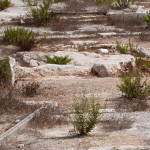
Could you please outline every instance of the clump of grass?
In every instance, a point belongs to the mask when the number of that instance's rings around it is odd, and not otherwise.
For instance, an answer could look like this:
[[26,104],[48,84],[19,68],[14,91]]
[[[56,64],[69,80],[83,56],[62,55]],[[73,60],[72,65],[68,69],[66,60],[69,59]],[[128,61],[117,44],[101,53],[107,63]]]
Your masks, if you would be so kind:
[[147,23],[147,27],[150,28],[150,13],[148,13],[148,14],[143,16],[143,20]]
[[[49,9],[52,4],[52,3],[56,3],[58,1],[56,0],[42,0],[42,3],[38,3],[37,0],[35,3],[35,0],[32,4],[31,0],[27,0],[27,4],[30,6],[31,10],[31,14],[36,23],[39,25],[46,23],[49,21],[50,21],[51,18],[53,14],[53,12],[50,12]],[[34,7],[31,6],[35,5],[34,6]]]
[[113,9],[123,9],[130,8],[128,7],[136,1],[137,0],[114,0],[112,6]]
[[21,50],[28,51],[33,47],[35,46],[37,40],[36,38],[37,34],[36,34],[31,30],[23,28],[25,27],[20,27],[14,28],[12,27],[8,27],[4,32],[4,40],[17,46],[19,46]]
[[121,53],[124,54],[128,53],[129,49],[129,45],[127,44],[122,44],[121,42],[117,41],[116,42],[116,50]]
[[21,88],[22,94],[24,96],[29,97],[33,97],[39,93],[40,84],[37,82],[28,82],[27,84],[23,84]]
[[33,127],[43,128],[45,127],[50,128],[56,125],[60,125],[68,123],[67,122],[67,118],[66,120],[67,113],[63,110],[57,106],[53,106],[47,105],[49,106],[45,106],[41,109],[40,110],[40,111],[36,113],[34,117],[31,121],[32,128]]
[[13,5],[11,2],[11,0],[1,0],[0,3],[0,11],[5,9]]
[[137,70],[135,73],[128,73],[122,74],[121,78],[122,82],[120,85],[118,85],[119,88],[126,98],[132,99],[135,98],[139,99],[143,99],[150,95],[150,84],[147,84],[147,80],[142,81],[142,77],[141,72],[140,74]]
[[94,0],[96,4],[100,4],[105,0]]
[[51,58],[48,56],[46,56],[47,63],[54,64],[63,64],[64,65],[72,61],[71,60],[69,57],[70,56],[63,56],[65,57],[61,56],[55,56],[54,54],[53,58]]
[[11,73],[9,62],[9,58],[5,58],[5,59],[0,60],[0,83],[9,83],[10,80],[12,76]]
[[147,61],[146,65],[149,69],[150,67],[150,61]]
[[73,107],[73,114],[71,118],[71,123],[73,124],[75,133],[80,136],[83,136],[88,134],[95,126],[98,122],[98,117],[103,113],[100,113],[99,108],[100,110],[100,106],[99,102],[96,102],[96,98],[92,94],[90,97],[86,97],[85,94],[84,94],[79,97],[75,97]]

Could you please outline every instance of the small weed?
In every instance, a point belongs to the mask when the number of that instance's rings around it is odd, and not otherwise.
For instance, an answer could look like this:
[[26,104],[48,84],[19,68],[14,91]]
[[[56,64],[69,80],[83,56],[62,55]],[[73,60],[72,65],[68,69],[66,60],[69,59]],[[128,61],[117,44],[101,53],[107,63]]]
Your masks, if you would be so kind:
[[40,111],[36,113],[34,117],[31,121],[31,125],[35,127],[42,128],[46,127],[49,128],[50,128],[56,125],[61,125],[67,123],[66,116],[67,114],[63,111],[65,110],[60,109],[58,106],[53,107],[49,105],[48,106],[44,106],[41,110],[40,108]]
[[53,58],[51,58],[47,56],[46,57],[47,63],[54,64],[63,64],[64,65],[72,61],[71,60],[68,56],[66,56],[62,57],[64,56],[55,56],[55,54]]
[[131,99],[136,98],[140,99],[143,98],[141,99],[145,98],[150,95],[150,85],[147,85],[147,81],[145,79],[142,83],[142,77],[141,72],[140,74],[137,70],[135,73],[122,74],[121,78],[122,82],[119,86],[118,84],[119,89],[121,90],[125,97]]
[[0,11],[5,9],[13,5],[11,2],[11,0],[1,0],[0,3]]
[[147,67],[150,68],[150,62],[149,60],[146,64]]
[[101,121],[103,129],[107,131],[111,131],[122,130],[131,128],[131,126],[133,123],[134,122],[125,116],[119,118],[115,117],[112,117],[112,118]]
[[23,97],[24,96],[29,97],[33,97],[39,93],[40,84],[37,82],[30,82],[26,84],[23,84],[21,89]]
[[124,54],[129,53],[135,56],[136,57],[142,56],[143,58],[144,55],[138,52],[137,49],[138,46],[136,44],[136,46],[132,43],[130,39],[129,38],[129,42],[126,44],[122,44],[121,42],[117,41],[116,42],[116,50],[121,53]]
[[97,5],[102,3],[104,0],[94,0]]
[[147,23],[147,27],[150,28],[150,13],[148,13],[148,14],[143,16],[143,20]]
[[4,58],[6,59],[0,60],[0,83],[8,83],[11,78],[11,73],[9,63],[9,58]]
[[83,136],[88,134],[95,126],[98,122],[98,117],[102,114],[99,112],[100,106],[100,105],[97,101],[96,103],[96,99],[93,94],[89,97],[86,97],[85,94],[84,94],[79,97],[80,98],[75,97],[73,107],[74,112],[71,118],[72,125],[73,123],[75,134],[76,132],[79,136]]
[[123,9],[127,8],[136,1],[134,0],[114,0],[114,3],[111,5],[113,9]]
[[[49,22],[53,14],[52,12],[49,12],[49,9],[52,4],[52,3],[56,3],[58,1],[56,0],[42,0],[42,3],[40,4],[36,1],[35,3],[35,0],[32,4],[31,0],[28,0],[27,3],[29,7],[30,5],[31,10],[31,14],[33,18],[37,24],[38,25],[40,25],[48,22],[48,20]],[[32,7],[33,6],[35,7]]]
[[22,27],[20,28],[19,26],[18,28],[8,27],[4,32],[4,40],[15,45],[20,47],[22,49],[20,50],[29,51],[34,45],[35,47],[36,39],[36,35],[32,30],[26,29]]
[[129,45],[127,44],[122,44],[121,42],[117,41],[116,42],[116,50],[121,53],[124,54],[128,53],[129,49]]

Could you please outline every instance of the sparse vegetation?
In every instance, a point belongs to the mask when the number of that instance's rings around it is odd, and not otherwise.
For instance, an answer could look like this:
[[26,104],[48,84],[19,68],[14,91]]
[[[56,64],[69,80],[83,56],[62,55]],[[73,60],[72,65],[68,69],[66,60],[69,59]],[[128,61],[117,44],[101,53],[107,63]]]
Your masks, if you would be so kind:
[[121,53],[124,54],[128,53],[129,49],[129,45],[127,44],[122,44],[121,42],[117,41],[116,42],[116,50]]
[[49,9],[52,4],[52,3],[56,3],[58,1],[56,0],[42,0],[42,3],[36,2],[38,1],[31,2],[31,0],[28,0],[27,3],[30,7],[31,9],[31,14],[33,18],[37,24],[38,25],[44,24],[48,22],[48,20],[49,22],[53,14],[53,12],[50,12]]
[[5,84],[9,82],[11,78],[11,73],[9,63],[9,58],[4,58],[6,59],[0,60],[0,81],[1,85],[2,83],[6,83]]
[[143,99],[148,96],[150,95],[150,85],[146,83],[148,82],[146,80],[142,81],[142,77],[141,72],[140,74],[137,70],[135,73],[127,73],[129,74],[124,73],[121,77],[122,83],[119,85],[118,86],[120,90],[121,90],[125,97],[131,99],[135,98],[140,99],[142,98]]
[[72,61],[71,60],[69,57],[70,56],[63,56],[65,57],[61,56],[55,56],[54,54],[53,58],[51,58],[48,56],[46,56],[47,63],[54,64],[63,64],[64,65]]
[[147,61],[146,65],[149,69],[150,67],[150,61]]
[[79,98],[75,97],[73,107],[73,112],[74,110],[72,117],[71,116],[71,121],[74,127],[74,130],[77,135],[82,136],[86,135],[94,128],[98,121],[98,118],[101,114],[99,110],[100,110],[100,106],[99,102],[97,102],[95,97],[92,95],[89,97],[85,96],[85,94],[82,94]]
[[21,88],[22,94],[23,96],[32,97],[33,97],[39,93],[40,84],[37,82],[28,82],[27,84],[23,84]]
[[4,39],[5,41],[13,44],[20,47],[20,49],[24,51],[28,51],[33,47],[34,47],[37,41],[36,36],[38,35],[36,34],[31,30],[27,29],[23,27],[18,27],[16,28],[12,27],[8,27],[4,32]]
[[147,27],[150,28],[150,13],[148,13],[148,14],[143,16],[143,20],[147,23]]
[[114,3],[112,4],[112,8],[117,9],[123,9],[127,8],[136,1],[134,0],[114,0]]
[[5,9],[11,6],[12,6],[11,0],[1,0],[0,3],[0,11]]

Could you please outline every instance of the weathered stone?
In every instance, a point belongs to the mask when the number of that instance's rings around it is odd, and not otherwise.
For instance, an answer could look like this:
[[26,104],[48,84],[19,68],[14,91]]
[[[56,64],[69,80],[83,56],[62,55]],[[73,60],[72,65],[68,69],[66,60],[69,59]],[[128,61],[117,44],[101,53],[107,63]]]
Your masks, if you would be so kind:
[[91,68],[90,67],[82,66],[65,65],[48,64],[47,65],[43,65],[36,67],[30,68],[18,66],[16,68],[17,76],[22,77],[38,77],[43,76],[43,77],[47,76],[64,75],[87,75],[90,71]]
[[146,57],[150,57],[150,49],[148,49],[141,47],[142,48],[138,48],[138,52],[145,55]]
[[[31,57],[32,62],[32,66],[36,66],[35,67],[31,68],[20,67],[18,66],[16,71],[18,72],[17,74],[22,76],[24,77],[28,75],[35,76],[40,76],[59,75],[79,75],[83,74],[83,75],[87,74],[91,72],[91,68],[98,76],[102,77],[113,76],[118,76],[121,72],[128,71],[132,71],[132,70],[135,65],[135,60],[133,56],[129,55],[106,55],[104,56],[99,54],[86,52],[72,52],[58,51],[56,52],[47,56],[52,57],[53,55],[60,56],[67,56],[72,59],[70,63],[66,65],[50,64],[43,65],[39,66],[36,65],[39,65],[41,61],[42,62],[44,63],[44,60],[40,59],[40,61],[36,60],[33,61]],[[45,59],[45,57],[46,56],[42,55],[43,59]],[[39,59],[38,55],[36,53],[36,57]]]
[[97,59],[97,61],[92,68],[92,71],[98,75],[100,77],[117,76],[121,73],[126,71],[130,72],[132,71],[134,66],[135,66],[135,58],[133,56],[129,55],[111,55],[109,56],[104,56],[103,59]]

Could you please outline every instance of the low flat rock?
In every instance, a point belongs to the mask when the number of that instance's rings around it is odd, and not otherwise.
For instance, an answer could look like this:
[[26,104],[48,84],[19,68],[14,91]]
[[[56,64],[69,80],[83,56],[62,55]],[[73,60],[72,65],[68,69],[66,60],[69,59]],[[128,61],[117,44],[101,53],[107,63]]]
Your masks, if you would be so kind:
[[16,73],[18,77],[26,78],[27,77],[39,77],[54,76],[65,75],[63,76],[68,75],[87,75],[90,71],[91,68],[89,67],[81,66],[65,65],[48,64],[44,65],[43,65],[31,68],[24,67],[18,66],[16,66],[16,72],[18,73]]

